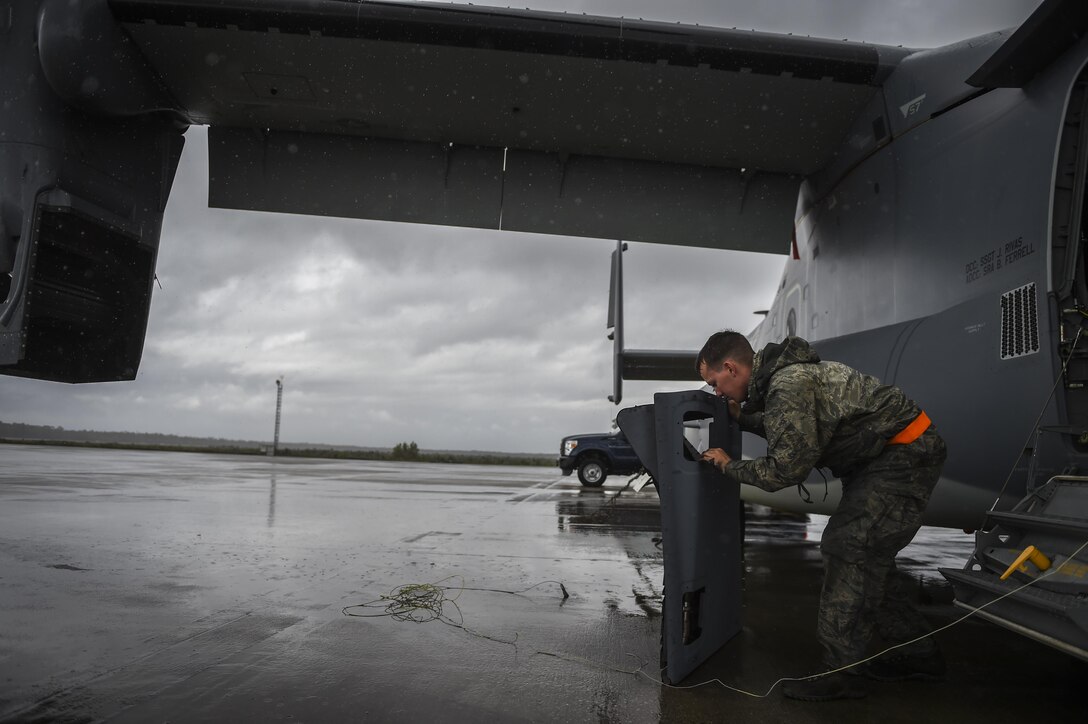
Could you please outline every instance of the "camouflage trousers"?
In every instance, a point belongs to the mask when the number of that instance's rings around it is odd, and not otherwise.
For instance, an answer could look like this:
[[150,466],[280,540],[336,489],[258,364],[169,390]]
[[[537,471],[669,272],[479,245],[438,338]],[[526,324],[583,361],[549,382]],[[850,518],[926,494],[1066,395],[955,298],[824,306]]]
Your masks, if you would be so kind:
[[[922,517],[947,455],[944,442],[932,428],[911,444],[888,446],[880,456],[844,479],[842,500],[824,529],[821,546],[824,563],[824,578],[818,613],[818,636],[827,653],[825,663],[834,668],[863,659],[875,631],[890,644],[906,642],[930,631],[927,623],[914,606],[907,582],[896,572],[895,555],[911,541],[921,526]],[[908,653],[925,654],[936,650],[936,644],[929,637],[902,650]]]

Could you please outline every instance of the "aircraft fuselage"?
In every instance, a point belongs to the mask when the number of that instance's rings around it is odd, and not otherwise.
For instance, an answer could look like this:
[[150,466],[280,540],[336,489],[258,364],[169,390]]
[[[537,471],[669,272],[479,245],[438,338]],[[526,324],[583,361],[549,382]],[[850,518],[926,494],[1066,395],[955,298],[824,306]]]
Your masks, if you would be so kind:
[[[974,43],[905,58],[856,124],[835,164],[804,182],[798,203],[795,257],[788,261],[772,308],[752,336],[756,347],[792,333],[810,339],[825,358],[843,361],[902,388],[927,411],[949,444],[950,455],[926,522],[955,527],[975,527],[1008,480],[1004,496],[1015,500],[1056,473],[1086,467],[1084,398],[1079,369],[1087,340],[1078,339],[1085,284],[1081,232],[1068,233],[1072,209],[1083,203],[1085,158],[1076,156],[1088,44],[1082,43],[1024,89],[994,89],[966,97],[943,95],[941,74],[979,64],[1000,40]],[[774,505],[801,510],[833,510],[836,494],[807,505],[792,491],[752,496]],[[762,442],[750,435],[745,438],[746,454],[758,454]],[[932,104],[923,122],[911,121],[924,104]],[[1068,371],[1061,371],[1075,340],[1077,345]],[[1062,273],[1072,277],[1063,292]]]

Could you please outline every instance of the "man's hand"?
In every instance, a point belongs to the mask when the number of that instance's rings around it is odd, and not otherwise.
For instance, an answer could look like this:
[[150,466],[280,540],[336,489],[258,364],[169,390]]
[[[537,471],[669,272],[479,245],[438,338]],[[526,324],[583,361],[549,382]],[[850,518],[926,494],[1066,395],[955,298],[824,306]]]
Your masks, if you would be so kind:
[[726,467],[731,460],[729,455],[719,448],[711,448],[703,453],[702,460],[714,464],[720,471],[724,473]]
[[739,419],[741,412],[741,408],[739,403],[735,400],[731,398],[728,398],[727,403],[730,416],[735,420]]

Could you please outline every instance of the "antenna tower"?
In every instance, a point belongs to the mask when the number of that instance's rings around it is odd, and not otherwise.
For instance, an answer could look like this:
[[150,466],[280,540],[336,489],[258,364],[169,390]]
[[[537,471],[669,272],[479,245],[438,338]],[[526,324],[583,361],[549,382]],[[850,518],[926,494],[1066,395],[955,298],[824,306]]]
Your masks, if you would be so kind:
[[275,420],[274,440],[273,445],[269,453],[270,456],[275,456],[277,452],[280,432],[280,428],[283,388],[283,380],[282,376],[276,380],[277,392]]

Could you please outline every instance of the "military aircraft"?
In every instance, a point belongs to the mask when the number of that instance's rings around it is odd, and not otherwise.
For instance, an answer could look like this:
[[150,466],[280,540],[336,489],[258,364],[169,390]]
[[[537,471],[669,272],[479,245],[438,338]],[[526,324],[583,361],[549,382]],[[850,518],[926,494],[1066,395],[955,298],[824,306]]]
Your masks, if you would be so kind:
[[[821,353],[903,386],[934,419],[952,450],[926,522],[953,527],[982,527],[997,497],[1003,511],[1054,476],[1088,468],[1088,340],[1082,340],[1088,294],[1083,213],[1088,173],[1088,39],[1088,6],[1078,0],[1045,0],[1022,26],[929,50],[624,19],[466,6],[310,0],[32,0],[8,5],[1,16],[4,113],[0,138],[0,372],[67,383],[133,379],[141,356],[162,217],[188,125],[209,125],[209,203],[213,206],[790,253],[778,294],[752,340],[757,344],[793,333],[813,340]],[[1061,507],[1077,535],[1088,529],[1085,496],[1075,493]],[[765,502],[783,508],[830,511],[835,495],[809,506],[784,490]],[[1022,534],[1001,533],[1009,550]]]

